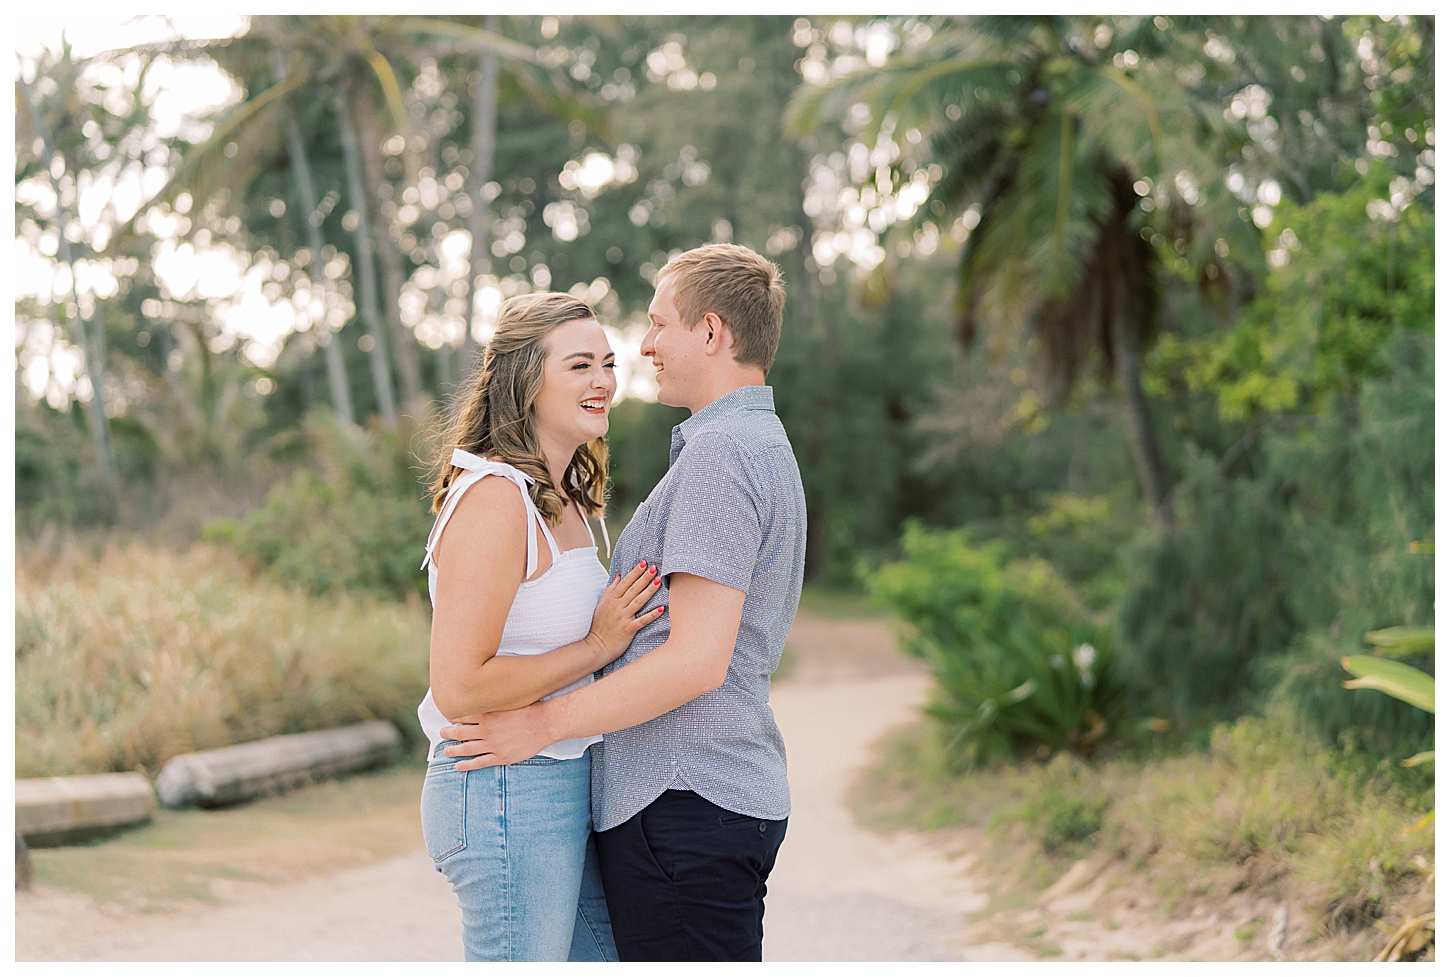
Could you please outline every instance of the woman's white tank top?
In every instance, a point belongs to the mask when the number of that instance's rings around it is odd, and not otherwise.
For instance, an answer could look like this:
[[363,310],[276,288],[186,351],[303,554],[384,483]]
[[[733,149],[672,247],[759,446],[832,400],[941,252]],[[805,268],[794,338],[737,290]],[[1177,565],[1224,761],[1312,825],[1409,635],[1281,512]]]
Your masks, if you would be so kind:
[[[427,568],[430,600],[436,600],[437,569],[432,552],[464,492],[483,478],[494,474],[508,479],[521,489],[528,527],[525,581],[521,583],[506,619],[497,655],[538,655],[583,639],[588,633],[597,604],[610,576],[597,557],[597,544],[560,552],[542,514],[537,511],[527,490],[533,479],[514,467],[455,449],[450,463],[465,470],[450,487],[428,539],[423,566]],[[430,689],[418,709],[419,722],[430,743],[430,760],[442,739],[440,730],[450,722],[436,707]],[[598,735],[559,742],[544,748],[539,755],[561,760],[581,757],[589,745],[603,739]],[[538,564],[538,546],[534,523],[541,528],[554,562],[537,579],[532,579]],[[543,698],[553,698],[591,683],[593,674]]]

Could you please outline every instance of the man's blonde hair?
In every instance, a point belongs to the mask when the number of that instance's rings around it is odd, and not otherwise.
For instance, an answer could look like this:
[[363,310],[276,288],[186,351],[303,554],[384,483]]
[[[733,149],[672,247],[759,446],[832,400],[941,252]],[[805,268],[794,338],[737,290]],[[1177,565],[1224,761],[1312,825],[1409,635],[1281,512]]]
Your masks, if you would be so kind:
[[768,373],[778,348],[782,325],[785,290],[780,268],[747,247],[733,244],[712,244],[690,250],[672,259],[654,277],[656,287],[667,278],[674,279],[674,303],[682,321],[691,329],[713,311],[729,328],[733,337],[732,353],[737,363],[758,366]]

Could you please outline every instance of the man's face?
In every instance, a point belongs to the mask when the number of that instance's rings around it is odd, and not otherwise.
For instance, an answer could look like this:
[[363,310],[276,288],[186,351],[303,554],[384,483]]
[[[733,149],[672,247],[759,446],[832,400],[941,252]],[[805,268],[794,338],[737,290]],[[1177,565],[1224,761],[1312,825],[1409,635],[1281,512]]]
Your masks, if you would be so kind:
[[641,343],[640,353],[651,360],[657,372],[656,377],[659,386],[658,401],[668,406],[685,406],[694,410],[694,399],[699,390],[704,363],[703,332],[682,321],[674,303],[674,276],[660,283],[648,310],[650,326]]

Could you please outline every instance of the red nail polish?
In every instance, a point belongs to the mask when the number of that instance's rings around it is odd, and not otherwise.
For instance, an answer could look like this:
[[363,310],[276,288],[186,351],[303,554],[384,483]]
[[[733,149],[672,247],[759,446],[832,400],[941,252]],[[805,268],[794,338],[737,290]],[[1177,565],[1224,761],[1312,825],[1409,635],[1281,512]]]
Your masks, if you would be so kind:
[[639,568],[644,568],[646,565],[646,561],[642,560],[639,564]]

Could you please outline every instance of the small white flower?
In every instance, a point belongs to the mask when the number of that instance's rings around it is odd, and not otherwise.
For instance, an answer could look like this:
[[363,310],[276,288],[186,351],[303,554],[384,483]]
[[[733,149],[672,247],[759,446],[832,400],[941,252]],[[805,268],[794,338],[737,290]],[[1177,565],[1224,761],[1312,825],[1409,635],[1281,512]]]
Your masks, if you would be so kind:
[[1079,672],[1082,685],[1086,688],[1091,688],[1095,682],[1095,677],[1091,670],[1093,664],[1095,660],[1095,650],[1092,645],[1085,643],[1077,648],[1072,656]]

